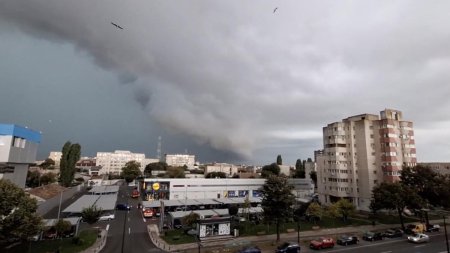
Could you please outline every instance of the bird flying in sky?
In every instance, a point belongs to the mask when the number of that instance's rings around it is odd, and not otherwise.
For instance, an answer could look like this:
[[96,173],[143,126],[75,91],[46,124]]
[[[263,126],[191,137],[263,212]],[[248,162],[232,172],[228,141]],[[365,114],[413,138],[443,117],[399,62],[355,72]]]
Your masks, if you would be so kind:
[[119,29],[123,29],[124,28],[112,22],[110,23]]
[[274,14],[277,10],[279,8],[277,7],[276,7],[273,11]]

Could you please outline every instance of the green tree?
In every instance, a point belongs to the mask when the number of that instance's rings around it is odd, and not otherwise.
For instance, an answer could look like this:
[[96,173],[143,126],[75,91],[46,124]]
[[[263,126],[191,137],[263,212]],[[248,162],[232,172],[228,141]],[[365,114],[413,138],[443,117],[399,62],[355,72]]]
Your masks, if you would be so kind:
[[40,179],[41,184],[44,185],[45,185],[56,182],[57,180],[57,175],[55,173],[49,172],[44,174],[43,174]]
[[140,165],[141,164],[135,161],[128,161],[122,169],[121,175],[125,180],[128,183],[132,182],[134,180],[139,176],[141,175]]
[[41,168],[46,170],[49,169],[51,170],[54,169],[55,163],[55,161],[50,158],[46,158],[44,162],[39,165],[40,168],[41,166]]
[[223,172],[209,172],[211,173],[206,174],[205,178],[225,178],[227,177],[225,173]]
[[37,201],[29,197],[25,192],[10,181],[5,179],[0,179],[0,243],[4,242],[9,239],[20,239],[25,240],[41,231],[43,225],[42,222],[42,218],[36,214],[37,206]]
[[82,219],[89,224],[93,224],[98,221],[103,211],[101,208],[97,208],[97,206],[89,206],[91,207],[83,208],[81,215],[82,213]]
[[401,174],[401,184],[415,190],[419,196],[430,204],[436,206],[444,205],[449,202],[447,198],[442,198],[447,194],[441,189],[445,189],[444,185],[445,185],[449,182],[446,182],[445,177],[435,172],[428,167],[418,165],[414,167],[406,167],[402,169]]
[[293,186],[288,183],[287,177],[281,176],[270,175],[266,180],[265,184],[261,187],[262,200],[261,205],[264,211],[264,215],[267,220],[274,220],[276,225],[277,241],[281,240],[280,239],[280,225],[285,221],[286,217],[291,217],[293,213],[292,208],[296,197],[292,194]]
[[166,171],[168,167],[167,163],[165,162],[157,162],[155,163],[151,163],[146,165],[144,171],[144,175],[147,177],[151,177],[152,175],[152,171]]
[[67,141],[64,145],[62,150],[62,154],[60,162],[60,179],[61,183],[63,186],[68,187],[72,184],[76,170],[75,166],[77,161],[79,160],[81,152],[81,147],[79,144],[75,143],[76,144],[71,144],[71,142]]
[[316,223],[317,225],[317,221],[321,219],[324,213],[324,211],[323,209],[318,203],[314,202],[309,205],[307,210],[306,212],[310,217],[311,215],[315,225]]
[[165,177],[168,178],[185,178],[185,173],[183,167],[168,167],[167,172],[166,170]]
[[187,215],[182,218],[182,224],[186,226],[190,226],[191,227],[198,222],[199,218],[200,218],[198,214],[194,212],[191,212],[191,213]]
[[349,200],[345,199],[341,199],[332,205],[336,207],[337,214],[342,217],[344,222],[347,222],[349,216],[350,216],[354,214],[356,209],[354,205]]
[[272,175],[279,175],[280,173],[280,167],[275,163],[271,163],[273,164],[263,166],[262,170],[261,171],[261,175],[263,178],[267,178]]
[[301,159],[297,159],[295,166],[295,172],[293,177],[296,178],[305,178],[305,169],[304,164]]
[[278,155],[277,157],[276,164],[278,165],[282,165],[282,159],[281,155]]
[[59,219],[54,226],[58,236],[62,237],[64,233],[70,231],[72,227],[71,223],[68,221],[61,219]]
[[40,186],[40,179],[41,175],[40,172],[36,171],[28,171],[28,172],[26,180],[26,184],[27,186],[32,188]]
[[408,206],[410,207],[419,208],[423,205],[423,201],[417,193],[409,187],[405,186],[398,182],[393,183],[382,183],[376,186],[372,190],[372,199],[370,204],[370,208],[375,214],[378,210],[385,209],[392,210],[396,210],[398,214],[403,231],[405,229],[403,217],[403,213],[404,209]]
[[311,170],[310,175],[311,180],[313,180],[315,187],[316,189],[317,187],[317,173],[316,171],[312,171]]

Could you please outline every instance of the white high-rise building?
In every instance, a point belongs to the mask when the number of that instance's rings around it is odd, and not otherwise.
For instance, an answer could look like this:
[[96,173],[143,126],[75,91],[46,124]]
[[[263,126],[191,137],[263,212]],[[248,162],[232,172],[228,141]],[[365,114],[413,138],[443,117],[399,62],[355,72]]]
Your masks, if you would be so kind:
[[394,182],[399,180],[402,166],[416,166],[416,152],[413,128],[412,122],[402,120],[402,112],[394,110],[386,109],[380,112],[380,116],[369,114],[356,115],[345,119],[340,122],[332,123],[323,128],[323,139],[324,149],[323,154],[317,156],[317,166],[318,190],[320,201],[325,204],[330,204],[342,198],[350,200],[359,210],[369,210],[373,187],[382,182]]
[[165,154],[164,157],[164,161],[170,166],[177,167],[181,167],[185,165],[186,165],[189,170],[193,169],[195,164],[195,155],[181,154]]
[[101,170],[100,170],[99,174],[115,174],[117,175],[121,173],[121,169],[124,167],[126,163],[130,161],[134,161],[138,162],[141,166],[141,171],[143,171],[145,166],[143,163],[145,160],[145,154],[139,153],[133,153],[129,151],[117,150],[113,152],[97,152],[96,161],[96,166],[101,166]]

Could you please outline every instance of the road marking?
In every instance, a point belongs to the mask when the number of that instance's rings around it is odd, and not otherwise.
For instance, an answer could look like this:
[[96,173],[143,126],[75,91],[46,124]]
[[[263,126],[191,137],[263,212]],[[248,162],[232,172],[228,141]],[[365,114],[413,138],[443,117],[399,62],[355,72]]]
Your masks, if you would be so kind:
[[385,251],[383,252],[379,252],[382,253],[391,253],[393,251]]
[[425,247],[425,245],[416,245],[418,246],[414,246],[414,248]]
[[109,225],[110,227],[109,223],[106,227],[106,231],[110,230],[109,229]]
[[130,217],[128,217],[128,221],[130,221]]
[[129,227],[128,231],[129,235],[131,233],[131,229]]

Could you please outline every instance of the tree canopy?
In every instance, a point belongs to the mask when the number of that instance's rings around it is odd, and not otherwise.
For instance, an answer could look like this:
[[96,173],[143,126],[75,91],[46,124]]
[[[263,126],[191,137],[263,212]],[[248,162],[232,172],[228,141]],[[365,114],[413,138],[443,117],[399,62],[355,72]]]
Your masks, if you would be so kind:
[[20,188],[8,180],[0,179],[0,243],[8,239],[15,238],[25,240],[30,237],[36,235],[42,228],[42,218],[36,214],[37,204],[36,200],[31,198]]
[[305,161],[300,160],[302,159],[297,159],[295,166],[295,172],[293,177],[296,178],[305,178]]
[[185,174],[184,169],[183,167],[168,167],[166,172],[164,176],[164,177],[169,178],[185,178]]
[[288,183],[287,177],[283,176],[270,175],[261,189],[262,199],[261,205],[264,211],[264,215],[267,220],[271,220],[275,221],[276,225],[277,237],[277,241],[281,240],[280,239],[280,233],[279,229],[281,225],[287,217],[292,217],[293,213],[292,207],[295,201],[295,197],[292,192],[293,186]]
[[98,221],[103,211],[101,208],[97,208],[97,206],[91,206],[87,208],[84,208],[82,211],[82,219],[89,224],[93,224]]
[[402,227],[404,230],[403,212],[406,207],[419,208],[423,206],[423,201],[420,197],[416,192],[416,191],[398,182],[392,183],[386,183],[384,182],[379,185],[375,186],[372,191],[372,199],[370,205],[370,209],[375,212],[381,209],[396,210],[398,214]]
[[278,155],[277,157],[276,164],[278,165],[282,165],[282,159],[281,155]]
[[141,175],[140,165],[141,164],[133,160],[126,163],[124,167],[122,169],[121,175],[125,180],[128,183],[132,182],[134,180],[139,176]]
[[428,167],[418,165],[414,167],[406,167],[402,169],[401,174],[401,184],[405,186],[415,190],[419,196],[430,204],[434,206],[448,206],[449,204],[448,198],[445,198],[445,196],[449,196],[450,192],[446,191],[449,187],[445,187],[450,183],[450,180],[446,180],[444,176],[437,173]]
[[209,172],[211,173],[206,174],[205,178],[225,178],[227,177],[225,173],[223,172]]
[[62,154],[60,162],[60,180],[62,185],[66,187],[70,187],[74,179],[74,176],[76,171],[75,167],[76,163],[80,158],[81,151],[81,147],[78,143],[72,144],[70,143],[72,142],[67,141],[64,145],[62,149]]
[[279,175],[280,173],[280,167],[275,163],[271,163],[273,164],[263,166],[261,171],[261,175],[263,178],[267,178],[272,175]]
[[355,213],[356,208],[355,207],[349,200],[345,199],[340,199],[340,200],[333,204],[332,207],[333,205],[336,209],[337,214],[342,217],[344,222],[348,221],[348,217]]
[[48,158],[38,166],[44,169],[54,169],[55,163],[55,161],[50,158]]
[[152,171],[166,171],[168,167],[167,163],[165,162],[157,162],[155,163],[151,163],[146,165],[144,171],[144,175],[147,177],[151,177],[152,175]]

